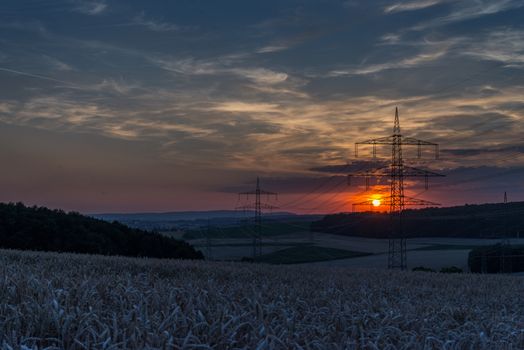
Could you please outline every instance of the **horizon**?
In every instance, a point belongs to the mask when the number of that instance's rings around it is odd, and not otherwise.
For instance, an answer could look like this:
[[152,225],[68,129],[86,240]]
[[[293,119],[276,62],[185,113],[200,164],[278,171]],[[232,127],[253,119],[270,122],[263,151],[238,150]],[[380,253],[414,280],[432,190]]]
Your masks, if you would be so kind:
[[509,202],[524,201],[523,127],[524,59],[524,2],[512,0],[484,1],[424,0],[396,1],[268,1],[258,4],[235,1],[220,4],[212,1],[172,3],[92,0],[21,1],[7,0],[0,11],[1,42],[0,63],[0,159],[5,166],[0,175],[0,202],[17,202],[89,214],[158,213],[189,211],[232,210],[242,204],[237,193],[254,190],[257,176],[264,190],[279,193],[278,211],[306,214],[351,212],[353,203],[375,199],[383,211],[388,189],[386,181],[372,181],[371,191],[365,193],[361,179],[348,187],[345,174],[388,162],[392,150],[378,147],[379,160],[370,163],[371,148],[361,148],[362,157],[354,157],[354,142],[392,135],[395,109],[398,105],[402,135],[439,143],[441,159],[435,160],[427,151],[416,161],[416,148],[403,148],[406,164],[445,174],[446,178],[430,180],[429,190],[424,190],[424,181],[406,181],[406,194],[448,206],[502,202],[505,191]]

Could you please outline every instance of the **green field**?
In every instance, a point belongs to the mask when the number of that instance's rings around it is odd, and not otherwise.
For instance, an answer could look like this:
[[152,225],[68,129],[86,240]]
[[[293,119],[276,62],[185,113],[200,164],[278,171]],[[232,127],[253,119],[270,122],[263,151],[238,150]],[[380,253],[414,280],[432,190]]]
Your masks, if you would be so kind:
[[314,246],[295,246],[260,256],[257,260],[259,262],[274,264],[292,264],[313,262],[351,258],[373,255],[369,253],[351,251],[333,248]]
[[[210,229],[194,230],[190,230],[185,233],[182,238],[186,240],[208,238],[216,239],[233,238],[243,238],[252,237],[256,231],[255,225],[251,223],[250,224],[228,227],[211,227]],[[299,222],[267,222],[262,225],[262,228],[260,233],[262,237],[267,237],[299,233],[310,232],[310,222],[301,221]]]
[[413,249],[412,250],[421,251],[425,251],[444,250],[470,250],[479,247],[479,245],[461,245],[441,244],[434,244],[436,245],[432,245],[424,247]]

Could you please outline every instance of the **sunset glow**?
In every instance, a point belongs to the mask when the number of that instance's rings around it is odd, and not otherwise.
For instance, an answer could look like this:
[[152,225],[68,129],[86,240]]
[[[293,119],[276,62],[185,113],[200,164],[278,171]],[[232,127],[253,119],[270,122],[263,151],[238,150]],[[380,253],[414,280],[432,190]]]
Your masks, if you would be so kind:
[[372,205],[375,207],[377,207],[381,205],[381,200],[379,199],[373,199],[372,201]]
[[[346,174],[387,164],[392,150],[386,145],[376,144],[377,164],[367,163],[374,146],[361,146],[359,158],[355,157],[354,142],[391,135],[395,108],[399,108],[403,135],[441,144],[441,159],[434,161],[430,150],[423,150],[418,166],[410,161],[418,158],[417,146],[402,149],[408,165],[446,174],[446,179],[431,181],[430,190],[422,196],[445,206],[496,201],[510,187],[512,199],[524,196],[524,153],[521,143],[524,114],[521,101],[523,95],[524,5],[518,0],[447,1],[443,0],[292,2],[288,1],[234,2],[193,1],[149,2],[114,0],[3,0],[1,15],[0,77],[5,85],[0,98],[0,160],[7,165],[0,175],[0,202],[20,202],[88,213],[232,209],[236,204],[236,193],[252,188],[258,175],[267,189],[281,195],[283,211],[302,213],[346,212],[353,203],[365,203],[360,210],[388,208],[388,178],[371,179],[371,190],[364,192],[364,180],[355,178],[351,187],[344,184]],[[416,178],[406,186],[415,194],[423,190]],[[382,202],[378,206],[371,203],[375,198]]]

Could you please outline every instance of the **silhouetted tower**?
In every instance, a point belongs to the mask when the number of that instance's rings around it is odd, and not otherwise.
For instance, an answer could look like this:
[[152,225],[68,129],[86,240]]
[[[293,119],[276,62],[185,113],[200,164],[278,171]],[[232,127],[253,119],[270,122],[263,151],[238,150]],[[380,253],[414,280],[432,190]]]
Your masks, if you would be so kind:
[[[368,140],[355,143],[355,156],[358,157],[358,145],[372,145],[373,151],[373,158],[376,158],[377,149],[376,145],[386,145],[391,146],[391,163],[387,166],[356,173],[348,174],[348,184],[352,176],[360,176],[365,177],[367,190],[370,186],[370,178],[375,177],[385,177],[389,178],[390,184],[390,193],[389,197],[384,198],[382,202],[389,205],[389,210],[391,221],[391,232],[389,238],[388,261],[388,268],[398,268],[403,270],[407,268],[406,239],[402,227],[402,214],[406,205],[415,206],[436,206],[440,204],[405,196],[404,191],[404,177],[425,177],[425,188],[428,189],[428,177],[440,177],[445,176],[434,172],[406,166],[403,161],[402,146],[406,145],[411,146],[417,146],[417,157],[421,159],[422,153],[422,147],[429,146],[434,148],[435,155],[435,159],[438,159],[439,148],[438,144],[433,143],[413,138],[402,136],[400,126],[398,111],[396,107],[393,133],[391,136]],[[370,205],[372,200],[356,203],[353,205]]]
[[505,273],[510,273],[512,269],[511,258],[511,243],[509,237],[509,231],[508,222],[509,218],[508,205],[507,194],[508,193],[504,192],[504,230],[501,245],[500,272]]
[[211,260],[213,259],[212,254],[212,241],[211,234],[210,221],[208,218],[207,222],[206,235],[206,258],[207,260]]
[[237,209],[250,210],[254,210],[254,223],[255,225],[253,235],[253,259],[255,259],[262,254],[262,247],[261,243],[262,237],[262,209],[269,210],[277,209],[277,207],[261,201],[261,196],[265,194],[267,201],[271,197],[278,198],[278,194],[276,193],[263,190],[260,187],[260,181],[257,176],[256,185],[256,189],[253,191],[239,193],[239,197],[245,195],[247,200],[251,196],[255,197],[254,203],[250,203],[242,206],[237,207]]

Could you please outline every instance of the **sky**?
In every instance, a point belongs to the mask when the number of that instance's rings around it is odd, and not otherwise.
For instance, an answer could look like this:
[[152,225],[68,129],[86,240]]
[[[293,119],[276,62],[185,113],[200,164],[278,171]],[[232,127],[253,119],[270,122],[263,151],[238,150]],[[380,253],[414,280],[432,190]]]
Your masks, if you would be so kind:
[[440,144],[440,156],[437,161],[428,150],[417,160],[415,149],[403,148],[407,164],[447,175],[432,182],[428,191],[415,179],[406,180],[406,194],[450,206],[468,203],[501,202],[505,190],[510,201],[524,201],[524,143],[522,139],[524,124],[524,1],[509,0],[309,1],[277,0],[251,1],[176,0],[171,1],[91,0],[3,0],[0,12],[0,194],[0,201],[12,201],[90,213],[233,209],[241,203],[236,193],[252,190],[258,175],[263,189],[279,193],[279,200],[267,199],[280,210],[307,213],[351,211],[355,202],[387,195],[387,180],[376,181],[367,193],[357,178],[348,186],[345,174],[387,163],[391,149],[378,149],[379,160],[370,159],[369,149],[360,149],[358,159],[354,154],[354,142],[391,135],[395,110],[398,105],[402,134]]

